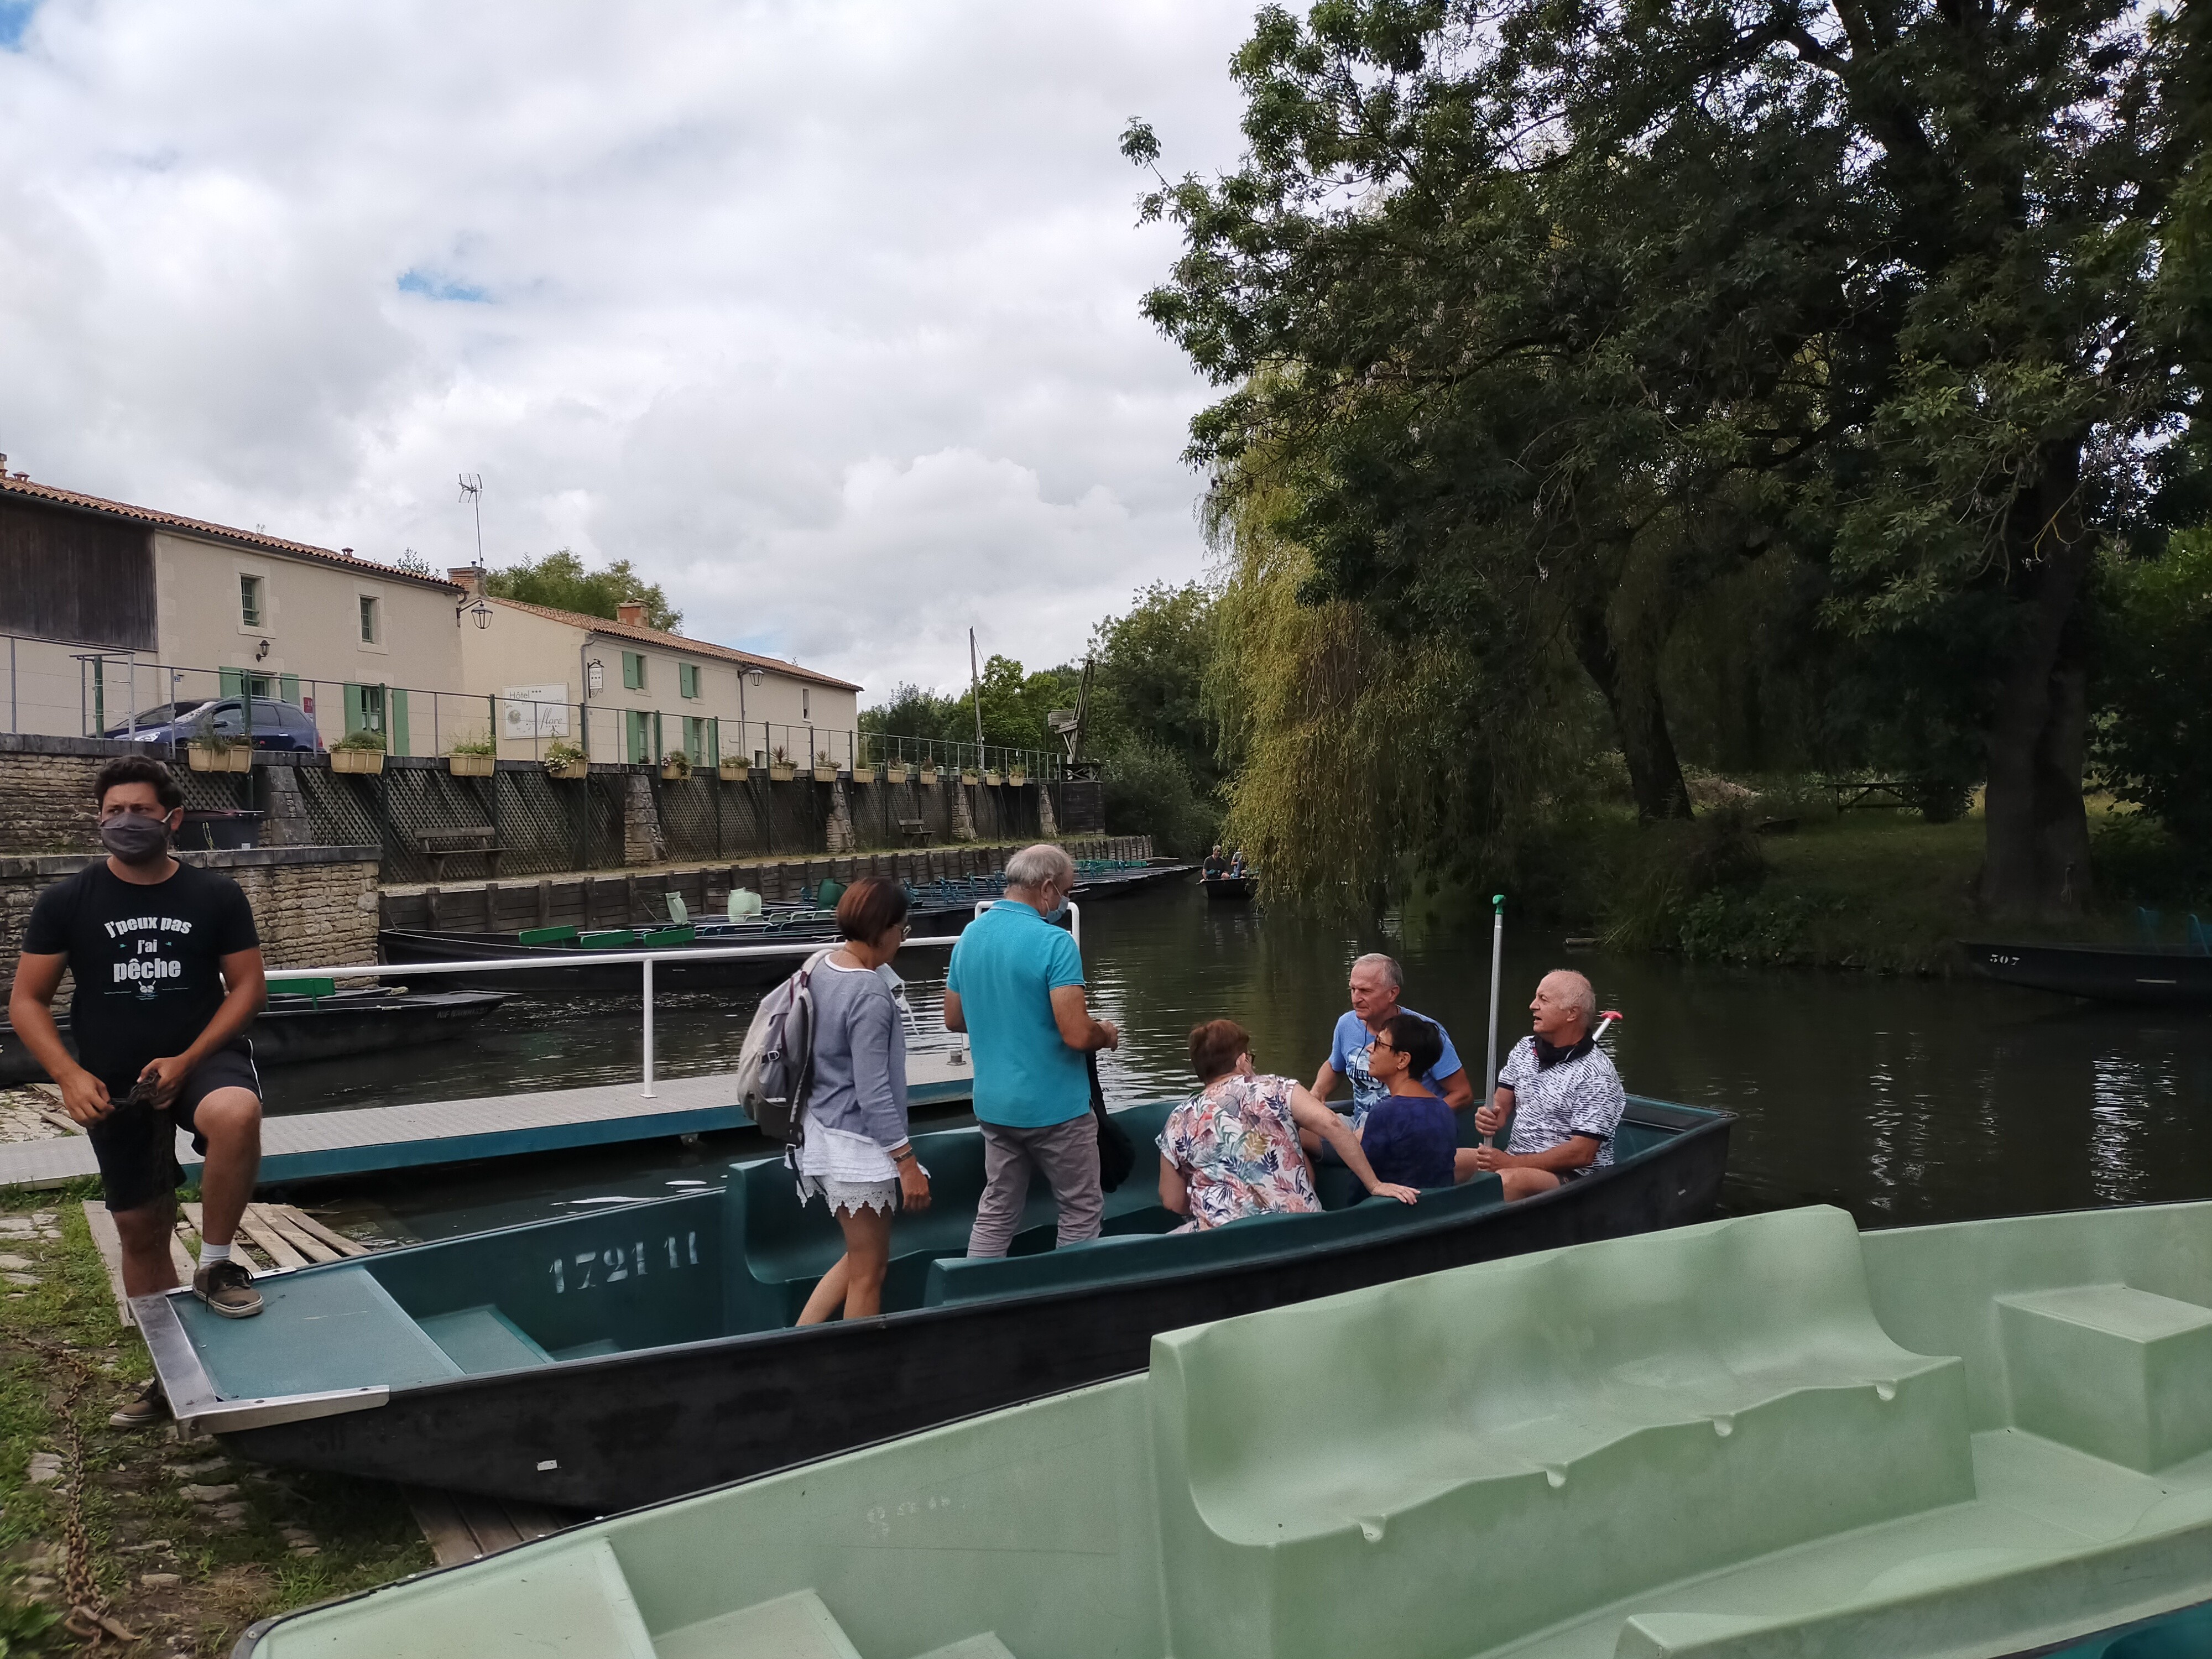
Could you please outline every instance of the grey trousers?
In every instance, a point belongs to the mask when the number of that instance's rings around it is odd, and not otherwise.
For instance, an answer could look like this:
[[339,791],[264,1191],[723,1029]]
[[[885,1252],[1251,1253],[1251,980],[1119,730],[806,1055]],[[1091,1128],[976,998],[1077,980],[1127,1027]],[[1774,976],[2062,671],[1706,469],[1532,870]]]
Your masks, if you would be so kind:
[[1103,1204],[1095,1117],[1087,1110],[1082,1115],[1047,1127],[1023,1127],[979,1122],[983,1144],[986,1184],[980,1199],[968,1249],[969,1256],[1005,1256],[1019,1226],[1033,1168],[1044,1175],[1058,1205],[1057,1244],[1063,1247],[1097,1238],[1102,1230]]

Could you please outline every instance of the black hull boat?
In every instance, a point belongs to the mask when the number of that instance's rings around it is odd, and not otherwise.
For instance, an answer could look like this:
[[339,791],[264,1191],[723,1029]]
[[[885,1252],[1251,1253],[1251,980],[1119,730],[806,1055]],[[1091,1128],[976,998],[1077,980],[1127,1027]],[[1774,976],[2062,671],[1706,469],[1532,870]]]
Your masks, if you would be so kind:
[[[271,1066],[343,1058],[458,1037],[510,999],[497,991],[441,989],[422,992],[362,988],[313,997],[275,992],[247,1031],[258,1066]],[[0,1021],[0,1085],[46,1081],[46,1076],[10,1026]],[[56,1018],[65,1043],[75,1052],[66,1013]]]
[[[839,938],[834,920],[827,912],[804,920],[763,924],[702,924],[658,928],[625,928],[580,934],[574,929],[546,929],[521,933],[449,932],[386,927],[379,933],[380,954],[388,964],[551,960],[605,951],[700,951],[767,945],[834,945]],[[539,994],[636,992],[641,979],[638,963],[486,969],[439,976],[449,982]],[[778,982],[800,964],[800,956],[661,960],[655,964],[656,990],[768,986]],[[950,904],[924,903],[908,915],[915,938],[956,936],[974,916],[975,903],[965,901]]]
[[2185,946],[2132,947],[1961,942],[1963,951],[1980,973],[2005,983],[2094,1000],[2170,1006],[2212,1006],[2212,956]]
[[1256,890],[1256,878],[1249,875],[1201,876],[1200,884],[1209,902],[1241,902],[1253,899]]
[[250,1322],[215,1319],[186,1292],[139,1298],[136,1310],[176,1417],[254,1460],[606,1511],[690,1492],[1144,1369],[1156,1334],[1474,1262],[1684,1224],[1709,1216],[1720,1192],[1732,1117],[1725,1113],[1632,1098],[1612,1166],[1543,1196],[1508,1204],[1492,1175],[1425,1195],[1419,1204],[1356,1203],[1341,1165],[1323,1170],[1324,1212],[1258,1218],[1202,1233],[1162,1236],[1176,1219],[1158,1204],[1155,1136],[1174,1102],[1116,1113],[1139,1152],[1133,1173],[1107,1201],[1107,1238],[1065,1250],[1049,1249],[1054,1218],[1049,1196],[1032,1197],[1012,1256],[973,1261],[961,1255],[982,1178],[981,1139],[972,1127],[915,1137],[934,1188],[929,1211],[897,1219],[882,1316],[799,1329],[791,1322],[842,1244],[823,1206],[801,1209],[780,1160],[738,1167],[724,1189],[601,1211],[261,1277],[266,1311]]

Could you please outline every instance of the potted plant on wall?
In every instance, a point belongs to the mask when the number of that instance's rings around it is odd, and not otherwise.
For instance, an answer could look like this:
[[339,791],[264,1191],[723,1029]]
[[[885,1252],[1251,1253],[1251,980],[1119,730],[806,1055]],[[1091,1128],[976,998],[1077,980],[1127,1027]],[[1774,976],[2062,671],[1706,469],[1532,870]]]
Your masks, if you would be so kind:
[[959,773],[960,781],[964,785],[973,785],[980,782],[980,774],[976,767],[966,765],[963,765]]
[[814,781],[825,783],[835,783],[838,775],[838,770],[835,759],[828,750],[822,750],[816,755],[812,769]]
[[919,781],[921,784],[933,786],[939,781],[939,769],[933,757],[921,761],[919,769]]
[[330,750],[331,770],[341,773],[380,774],[385,768],[386,744],[381,733],[363,729],[350,732],[332,745]]
[[719,759],[718,767],[720,777],[725,781],[746,782],[750,777],[750,761],[743,757],[723,757]]
[[579,781],[588,776],[589,764],[587,757],[580,748],[565,742],[556,742],[548,746],[544,755],[544,764],[551,778],[568,781]]
[[1002,782],[1002,775],[996,768],[987,768],[983,774],[983,782],[988,785],[995,787]]
[[453,744],[448,753],[449,773],[457,776],[491,776],[495,769],[495,745],[489,738],[458,740]]
[[684,751],[677,750],[667,753],[662,759],[660,775],[664,781],[678,781],[689,780],[691,775],[692,769],[689,755]]
[[891,784],[903,784],[908,781],[908,769],[902,757],[893,757],[885,763],[884,775],[887,781]]
[[792,781],[795,776],[795,767],[784,746],[778,745],[772,750],[769,764],[769,775],[772,781]]
[[202,719],[188,740],[188,760],[191,769],[197,772],[249,772],[252,763],[252,751],[248,739],[218,732],[209,720]]
[[1027,770],[1024,765],[1012,764],[1008,768],[1007,777],[1008,782],[1017,787],[1025,785],[1027,781]]

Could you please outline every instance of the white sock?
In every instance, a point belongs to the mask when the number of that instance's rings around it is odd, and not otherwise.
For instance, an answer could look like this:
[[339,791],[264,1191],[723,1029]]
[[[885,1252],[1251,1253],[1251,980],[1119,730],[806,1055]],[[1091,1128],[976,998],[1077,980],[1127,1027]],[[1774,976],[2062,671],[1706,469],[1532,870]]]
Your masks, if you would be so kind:
[[216,1244],[203,1241],[200,1252],[199,1265],[204,1267],[231,1260],[233,1247],[229,1244]]

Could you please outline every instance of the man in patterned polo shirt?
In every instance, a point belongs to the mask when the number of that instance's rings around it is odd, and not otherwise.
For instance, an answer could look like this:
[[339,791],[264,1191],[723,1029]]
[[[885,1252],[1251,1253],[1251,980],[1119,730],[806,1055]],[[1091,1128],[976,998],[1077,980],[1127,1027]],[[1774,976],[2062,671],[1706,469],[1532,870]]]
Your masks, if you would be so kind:
[[1612,1164],[1612,1141],[1625,1109],[1625,1090],[1611,1060],[1595,1039],[1599,1005],[1588,978],[1571,970],[1557,970],[1544,976],[1530,1005],[1533,1034],[1516,1043],[1500,1071],[1493,1099],[1476,1113],[1476,1127],[1487,1137],[1511,1121],[1511,1134],[1504,1151],[1487,1145],[1458,1152],[1460,1179],[1480,1170],[1499,1173],[1507,1200],[1531,1197]]

